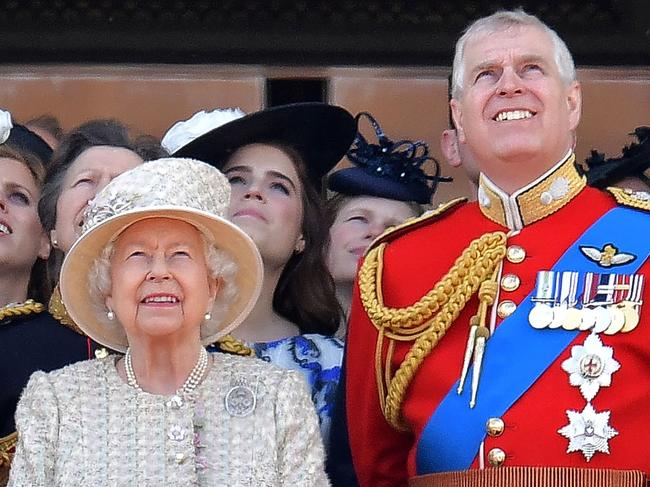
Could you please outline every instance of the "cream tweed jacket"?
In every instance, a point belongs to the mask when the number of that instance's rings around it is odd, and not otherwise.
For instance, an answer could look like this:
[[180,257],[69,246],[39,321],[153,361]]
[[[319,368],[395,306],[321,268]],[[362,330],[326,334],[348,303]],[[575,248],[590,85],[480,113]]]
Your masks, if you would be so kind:
[[[123,382],[115,367],[116,357],[80,362],[50,373],[34,372],[24,391],[16,412],[16,421],[19,439],[9,481],[9,487],[40,486],[201,486],[329,486],[323,464],[323,450],[316,414],[305,384],[299,373],[280,369],[256,359],[213,353],[214,360],[206,378],[196,390],[182,396],[162,396],[137,391]],[[246,416],[232,415],[237,402],[227,394],[239,385],[253,392],[255,399],[254,409]],[[248,406],[240,406],[239,413],[251,410],[250,400]]]

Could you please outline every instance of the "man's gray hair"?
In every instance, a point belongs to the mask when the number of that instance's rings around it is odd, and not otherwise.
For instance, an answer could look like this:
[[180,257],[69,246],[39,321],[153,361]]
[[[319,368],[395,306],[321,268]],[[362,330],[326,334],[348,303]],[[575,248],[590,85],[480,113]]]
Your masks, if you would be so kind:
[[480,18],[470,25],[456,43],[452,72],[452,98],[459,99],[464,88],[465,77],[464,66],[464,59],[467,43],[479,37],[505,31],[513,28],[531,26],[539,28],[549,36],[553,44],[555,61],[561,78],[567,86],[577,78],[573,59],[565,43],[554,30],[549,27],[536,17],[526,13],[520,9],[509,11],[499,11],[487,17]]

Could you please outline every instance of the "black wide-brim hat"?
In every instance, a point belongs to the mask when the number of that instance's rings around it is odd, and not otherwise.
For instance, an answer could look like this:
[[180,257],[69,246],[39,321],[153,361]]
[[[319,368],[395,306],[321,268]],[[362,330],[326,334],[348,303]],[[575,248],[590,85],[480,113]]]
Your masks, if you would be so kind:
[[309,178],[318,186],[320,180],[326,174],[341,160],[352,143],[356,134],[356,123],[352,115],[346,110],[340,107],[323,103],[312,102],[283,105],[255,112],[220,126],[196,138],[173,153],[173,157],[188,157],[206,162],[220,169],[234,151],[246,145],[263,142],[277,142],[286,144],[296,150],[303,158]]
[[20,150],[32,152],[41,159],[42,162],[47,165],[51,158],[53,152],[49,145],[38,135],[24,126],[18,124],[14,124],[11,130],[9,137],[6,142],[14,146]]

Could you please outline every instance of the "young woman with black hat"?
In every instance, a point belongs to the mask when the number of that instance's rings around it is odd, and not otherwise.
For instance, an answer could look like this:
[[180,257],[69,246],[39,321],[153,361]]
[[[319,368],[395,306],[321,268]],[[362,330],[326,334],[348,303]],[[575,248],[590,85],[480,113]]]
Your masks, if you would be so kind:
[[[429,205],[439,181],[450,181],[440,176],[439,164],[429,155],[428,147],[425,142],[408,140],[392,141],[386,136],[373,116],[366,112],[357,114],[356,121],[366,117],[372,127],[378,143],[371,143],[359,132],[347,156],[354,166],[336,171],[328,177],[328,188],[336,193],[326,205],[329,224],[328,266],[336,285],[337,296],[346,316],[349,309],[358,261],[372,241],[388,228],[420,215],[423,211],[423,205]],[[420,166],[429,161],[434,164],[435,176],[427,176]],[[346,325],[344,321],[336,336],[344,337]]]
[[229,218],[249,234],[260,250],[264,266],[262,293],[252,312],[237,330],[235,338],[218,344],[222,350],[242,350],[279,366],[301,371],[311,387],[313,399],[319,414],[323,436],[327,437],[332,399],[338,380],[342,355],[342,342],[332,337],[339,325],[341,317],[332,279],[326,268],[323,244],[327,237],[319,191],[321,178],[343,157],[357,131],[352,115],[341,108],[321,103],[304,103],[271,108],[248,115],[232,110],[199,113],[189,120],[175,125],[162,141],[175,156],[191,157],[206,161],[222,169],[229,179],[233,188]]

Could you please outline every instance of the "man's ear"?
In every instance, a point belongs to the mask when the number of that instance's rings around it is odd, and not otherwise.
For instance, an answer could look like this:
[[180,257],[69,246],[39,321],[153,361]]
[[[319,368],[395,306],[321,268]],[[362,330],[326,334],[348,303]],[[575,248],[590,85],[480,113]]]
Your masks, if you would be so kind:
[[461,102],[453,97],[450,101],[450,105],[452,116],[453,121],[456,128],[458,142],[462,143],[466,143],[466,138],[464,130],[462,113]]
[[462,162],[460,156],[458,145],[457,132],[453,129],[446,129],[441,133],[440,145],[441,151],[448,165],[452,167],[460,167]]
[[575,131],[580,121],[581,117],[582,96],[580,83],[577,81],[573,81],[567,89],[567,103],[569,114],[569,126],[572,131]]

